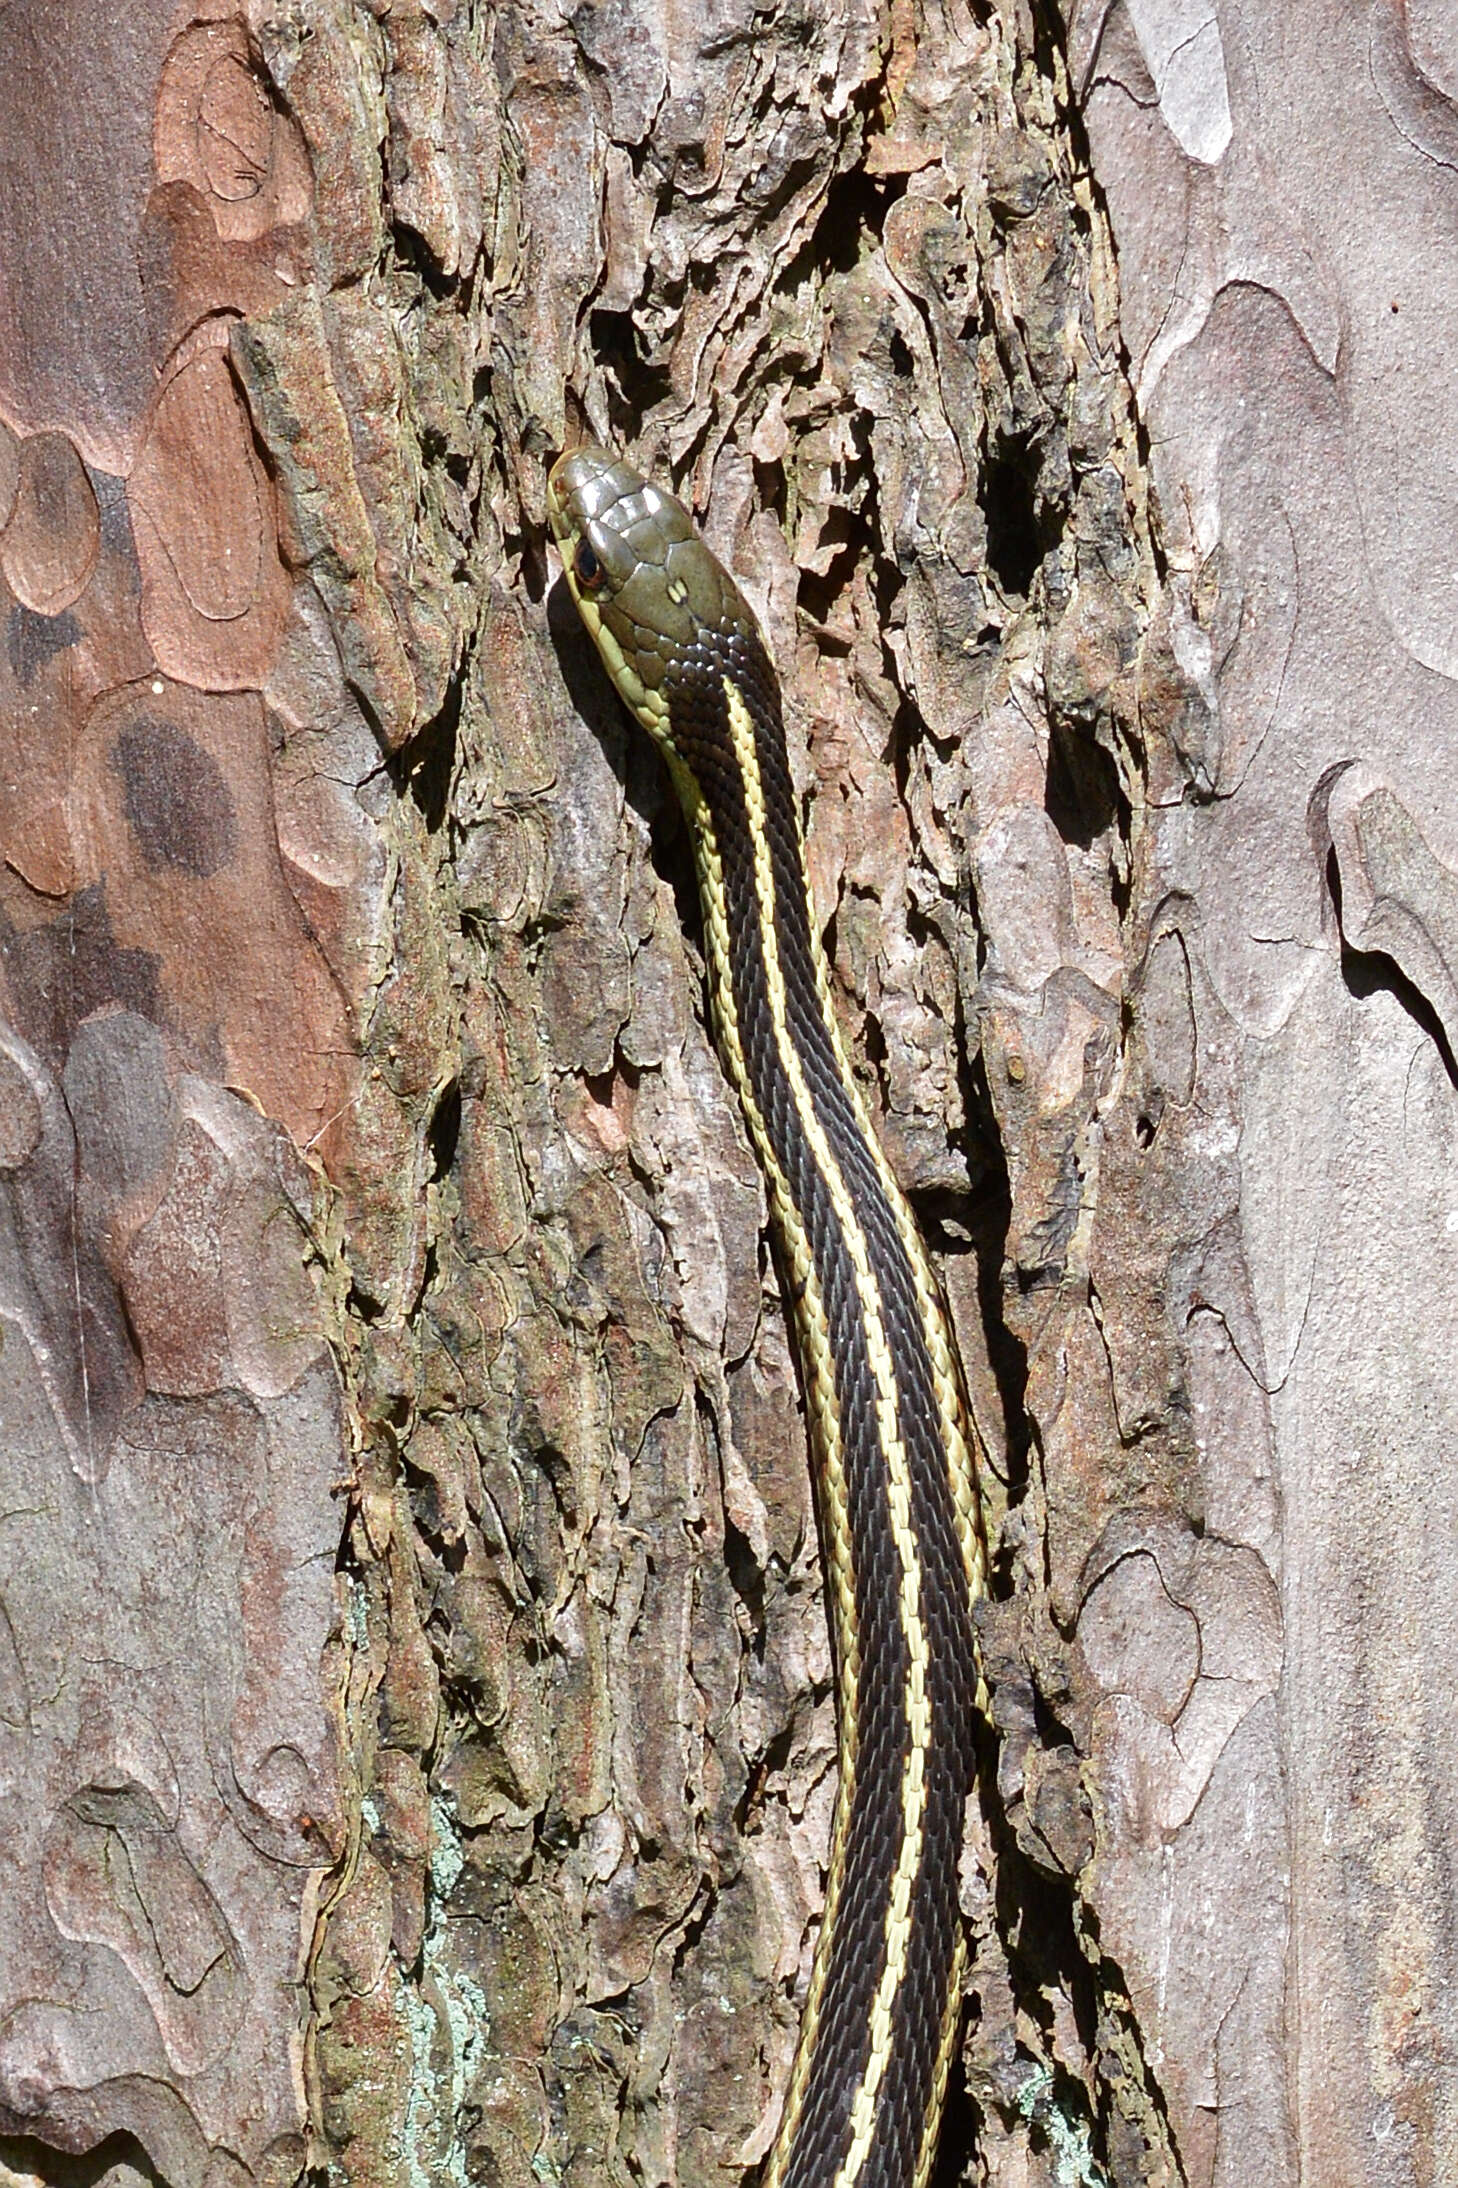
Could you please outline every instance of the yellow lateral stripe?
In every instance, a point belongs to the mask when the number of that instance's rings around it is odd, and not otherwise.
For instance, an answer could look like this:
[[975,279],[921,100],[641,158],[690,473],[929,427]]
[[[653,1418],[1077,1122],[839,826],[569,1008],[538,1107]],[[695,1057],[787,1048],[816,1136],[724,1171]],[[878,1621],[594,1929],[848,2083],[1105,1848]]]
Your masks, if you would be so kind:
[[[845,1869],[845,1855],[856,1775],[859,1642],[855,1610],[853,1561],[838,1400],[831,1368],[832,1350],[819,1280],[754,1094],[735,1013],[722,863],[711,818],[693,775],[671,747],[664,748],[698,859],[720,1039],[768,1184],[776,1226],[789,1251],[803,1337],[801,1356],[808,1386],[807,1397],[819,1445],[825,1491],[823,1510],[832,1594],[836,1611],[840,1746],[838,1784],[824,1906],[793,2063],[763,2188],[777,2188],[807,2086],[829,1955],[820,1946],[833,1936]],[[634,708],[644,727],[657,734],[645,706]]]
[[929,1650],[921,1618],[919,1561],[913,1526],[910,1471],[901,1439],[896,1378],[869,1250],[850,1195],[811,1098],[791,1032],[775,924],[775,886],[753,722],[733,682],[723,680],[730,730],[744,788],[755,857],[755,893],[767,990],[780,1057],[801,1126],[829,1194],[857,1280],[865,1345],[875,1385],[878,1428],[887,1466],[891,1529],[899,1560],[901,1624],[909,1658],[906,1703],[909,1747],[902,1782],[902,1829],[886,1918],[885,1960],[871,2009],[866,2070],[852,2102],[849,2147],[834,2188],[853,2188],[872,2146],[878,2093],[890,2058],[894,2009],[905,1976],[911,1933],[911,1892],[920,1867],[926,1800],[925,1768],[932,1730],[925,1679]]

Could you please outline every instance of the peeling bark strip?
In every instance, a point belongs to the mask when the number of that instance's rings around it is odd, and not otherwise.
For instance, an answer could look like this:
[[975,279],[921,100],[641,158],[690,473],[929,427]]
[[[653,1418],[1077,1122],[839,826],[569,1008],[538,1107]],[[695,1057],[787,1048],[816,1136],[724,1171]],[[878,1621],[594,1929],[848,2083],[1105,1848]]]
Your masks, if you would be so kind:
[[985,1429],[1007,1454],[991,1656],[1006,1830],[966,1862],[979,2005],[953,2137],[988,2182],[1415,2187],[1458,2175],[1452,1468],[1454,917],[1451,289],[1445,219],[1458,56],[1442,9],[1329,1],[1069,10],[842,0],[770,10],[214,0],[175,11],[9,0],[0,34],[0,2161],[23,2180],[288,2188],[310,2163],[345,2183],[741,2183],[773,2132],[819,1900],[834,1756],[829,1670],[802,1433],[755,1171],[703,1031],[686,846],[659,774],[602,694],[545,558],[544,465],[584,421],[673,476],[761,607],[786,690],[818,908],[868,1101],[942,1260]]

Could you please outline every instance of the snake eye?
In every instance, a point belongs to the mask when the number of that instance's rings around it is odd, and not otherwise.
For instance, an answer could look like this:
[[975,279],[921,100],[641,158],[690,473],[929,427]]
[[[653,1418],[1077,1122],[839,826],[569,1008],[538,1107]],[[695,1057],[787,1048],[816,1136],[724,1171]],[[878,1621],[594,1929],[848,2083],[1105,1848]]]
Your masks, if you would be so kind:
[[590,593],[596,591],[603,583],[606,573],[586,537],[579,539],[575,550],[574,565],[578,586]]

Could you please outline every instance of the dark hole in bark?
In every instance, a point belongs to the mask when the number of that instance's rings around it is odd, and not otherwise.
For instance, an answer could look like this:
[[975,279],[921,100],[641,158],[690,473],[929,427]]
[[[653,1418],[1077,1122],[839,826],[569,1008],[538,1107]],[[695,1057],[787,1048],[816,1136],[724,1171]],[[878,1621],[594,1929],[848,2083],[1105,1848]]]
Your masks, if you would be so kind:
[[590,313],[589,330],[595,355],[610,375],[609,392],[613,427],[625,441],[632,439],[642,421],[671,391],[668,369],[645,358],[640,347],[638,331],[630,311],[617,311],[600,308]]
[[388,768],[398,788],[407,789],[432,834],[438,832],[447,819],[456,760],[458,732],[462,709],[465,678],[464,665],[451,679],[438,712],[391,761]]
[[432,1181],[438,1182],[449,1174],[453,1166],[456,1154],[462,1117],[462,1095],[460,1082],[458,1078],[451,1081],[439,1095],[428,1129],[427,1137],[432,1159]]
[[1006,441],[988,454],[982,478],[981,497],[986,517],[988,565],[1005,594],[1019,598],[1028,594],[1045,550],[1036,503],[1037,461],[1028,436],[1022,436]]

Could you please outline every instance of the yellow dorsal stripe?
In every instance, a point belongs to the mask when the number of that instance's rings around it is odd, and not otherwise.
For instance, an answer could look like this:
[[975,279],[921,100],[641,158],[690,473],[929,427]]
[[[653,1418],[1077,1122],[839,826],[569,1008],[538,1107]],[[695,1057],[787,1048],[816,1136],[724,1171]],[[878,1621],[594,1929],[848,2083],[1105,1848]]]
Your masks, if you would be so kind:
[[908,1752],[903,1772],[901,1832],[886,1918],[885,1960],[871,2009],[867,2066],[851,2106],[849,2146],[834,2188],[853,2188],[872,2146],[878,2095],[890,2057],[894,2008],[905,1977],[911,1932],[911,1893],[920,1867],[926,1803],[925,1765],[932,1727],[926,1684],[928,1646],[921,1615],[919,1562],[913,1527],[911,1478],[900,1427],[895,1370],[866,1236],[806,1084],[791,1029],[775,924],[775,886],[753,722],[733,682],[724,680],[730,731],[743,785],[755,858],[755,892],[765,981],[779,1056],[803,1132],[831,1200],[857,1282],[865,1346],[875,1387],[878,1430],[886,1462],[891,1529],[898,1557],[901,1624],[908,1655],[907,1690]]

